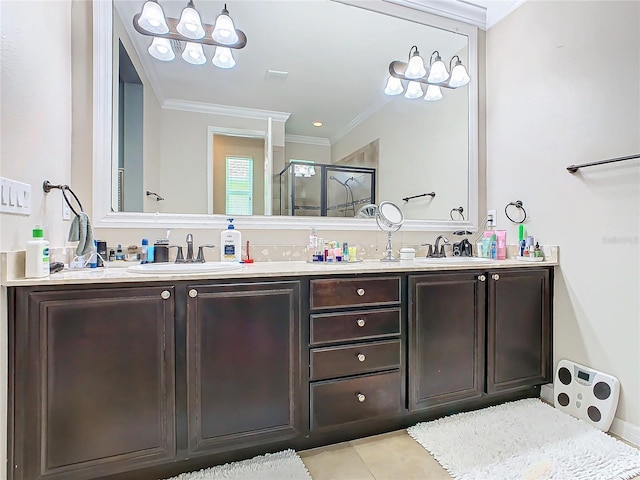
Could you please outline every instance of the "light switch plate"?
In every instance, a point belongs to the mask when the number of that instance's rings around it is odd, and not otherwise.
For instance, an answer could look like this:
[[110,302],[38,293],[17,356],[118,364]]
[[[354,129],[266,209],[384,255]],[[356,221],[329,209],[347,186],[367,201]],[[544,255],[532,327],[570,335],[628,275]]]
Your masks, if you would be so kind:
[[0,176],[0,212],[21,215],[31,215],[31,185],[6,178]]

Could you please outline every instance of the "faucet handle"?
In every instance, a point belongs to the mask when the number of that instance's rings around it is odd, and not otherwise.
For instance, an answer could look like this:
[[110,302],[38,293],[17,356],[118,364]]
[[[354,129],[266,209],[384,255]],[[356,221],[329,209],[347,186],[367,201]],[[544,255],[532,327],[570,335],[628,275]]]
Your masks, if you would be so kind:
[[427,257],[432,257],[433,255],[433,245],[428,243],[423,243],[425,244],[421,244],[421,246],[428,246],[428,250],[426,256]]
[[184,259],[182,247],[181,245],[169,245],[168,248],[177,248],[177,253],[175,263],[184,263]]
[[201,263],[205,263],[206,261],[204,257],[203,248],[213,248],[216,246],[212,244],[206,244],[204,245],[199,246],[198,251],[197,257],[195,261]]

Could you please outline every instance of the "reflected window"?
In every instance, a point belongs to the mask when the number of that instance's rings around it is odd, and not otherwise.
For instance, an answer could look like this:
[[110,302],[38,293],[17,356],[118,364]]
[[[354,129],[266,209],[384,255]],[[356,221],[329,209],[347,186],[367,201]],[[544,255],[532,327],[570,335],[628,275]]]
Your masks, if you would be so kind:
[[253,215],[252,203],[253,191],[253,158],[226,156],[226,215]]

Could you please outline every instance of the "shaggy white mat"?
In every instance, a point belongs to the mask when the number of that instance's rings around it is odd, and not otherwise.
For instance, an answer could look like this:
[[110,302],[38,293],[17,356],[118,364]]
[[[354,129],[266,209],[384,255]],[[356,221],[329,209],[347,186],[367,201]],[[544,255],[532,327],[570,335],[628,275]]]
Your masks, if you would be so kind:
[[284,451],[255,457],[247,460],[225,464],[194,472],[184,473],[168,480],[311,480],[311,477],[301,459],[294,450],[289,449]]
[[408,429],[408,434],[430,452],[436,459],[454,478],[464,480],[478,479],[503,480],[513,479],[524,480],[598,480],[628,479],[640,473],[640,451],[594,428],[587,423],[562,412],[537,399],[526,399],[476,411],[453,415],[430,422],[420,423]]

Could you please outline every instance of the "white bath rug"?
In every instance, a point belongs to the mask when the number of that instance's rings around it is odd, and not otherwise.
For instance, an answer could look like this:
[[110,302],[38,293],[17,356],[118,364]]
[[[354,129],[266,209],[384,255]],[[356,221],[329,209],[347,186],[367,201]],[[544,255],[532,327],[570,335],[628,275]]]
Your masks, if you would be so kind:
[[640,451],[594,428],[585,422],[568,415],[537,399],[525,399],[479,410],[450,416],[429,422],[420,423],[408,429],[408,434],[431,453],[436,459],[454,478],[462,480],[510,480],[599,480],[628,479],[640,474]]
[[181,474],[168,480],[311,480],[311,477],[301,459],[294,450],[289,449],[284,451],[255,457],[247,460],[216,466],[195,472]]

